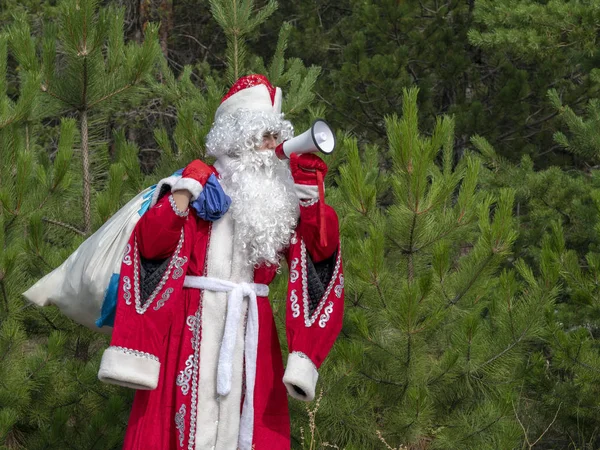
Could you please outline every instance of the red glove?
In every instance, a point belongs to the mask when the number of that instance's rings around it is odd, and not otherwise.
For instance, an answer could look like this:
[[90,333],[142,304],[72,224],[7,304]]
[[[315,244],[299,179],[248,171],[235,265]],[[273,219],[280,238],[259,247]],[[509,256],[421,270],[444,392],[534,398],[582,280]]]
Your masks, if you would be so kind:
[[290,167],[295,184],[310,185],[318,185],[318,178],[317,173],[320,172],[323,179],[327,173],[328,168],[324,161],[315,154],[309,153],[298,155],[293,152],[290,156]]
[[173,192],[181,190],[188,190],[192,195],[191,201],[196,200],[202,191],[205,184],[208,179],[213,173],[212,169],[205,163],[199,160],[194,160],[186,166],[183,171],[182,176],[173,186],[171,190]]
[[298,185],[302,185],[317,186],[318,190],[319,204],[319,225],[320,243],[322,247],[327,247],[327,234],[325,216],[324,181],[328,168],[324,161],[319,157],[312,153],[297,155],[292,153],[290,156],[290,166],[294,182]]

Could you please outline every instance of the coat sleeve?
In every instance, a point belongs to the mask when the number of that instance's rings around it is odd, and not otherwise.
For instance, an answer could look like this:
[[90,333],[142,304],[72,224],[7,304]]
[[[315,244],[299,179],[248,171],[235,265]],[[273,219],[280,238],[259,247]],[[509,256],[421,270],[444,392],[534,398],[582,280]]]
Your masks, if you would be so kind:
[[318,201],[314,202],[301,202],[301,214],[299,224],[292,239],[288,254],[288,262],[290,269],[286,310],[286,328],[289,352],[286,369],[283,380],[290,395],[298,400],[309,401],[314,398],[318,376],[318,370],[332,347],[342,327],[344,300],[344,282],[337,215],[331,206],[325,206],[327,241],[326,246],[322,245],[319,232],[319,208]]
[[[158,387],[161,367],[166,351],[166,337],[170,329],[174,308],[181,307],[177,304],[182,302],[182,290],[184,277],[191,249],[191,243],[186,241],[185,225],[187,218],[178,216],[169,204],[169,199],[165,197],[145,214],[137,224],[126,248],[121,267],[115,322],[110,346],[105,351],[102,357],[98,377],[102,381],[136,389],[152,390]],[[142,256],[169,258],[164,271],[158,275],[154,289],[145,294],[141,287],[142,279]],[[165,218],[165,223],[158,219]]]
[[136,236],[140,253],[145,258],[154,260],[167,258],[172,254],[176,247],[180,236],[180,231],[187,219],[189,213],[189,209],[183,212],[178,210],[174,202],[172,195],[169,193],[164,196],[151,208],[141,217],[135,229]]

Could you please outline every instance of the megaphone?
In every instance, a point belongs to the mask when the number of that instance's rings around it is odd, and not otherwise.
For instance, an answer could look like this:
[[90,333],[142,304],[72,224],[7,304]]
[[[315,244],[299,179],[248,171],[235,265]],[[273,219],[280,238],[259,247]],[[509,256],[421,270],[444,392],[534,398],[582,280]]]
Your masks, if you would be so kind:
[[320,152],[328,155],[332,153],[335,147],[335,136],[328,124],[323,119],[316,119],[313,123],[310,129],[301,134],[278,145],[275,152],[279,159],[289,159],[292,153],[300,154]]

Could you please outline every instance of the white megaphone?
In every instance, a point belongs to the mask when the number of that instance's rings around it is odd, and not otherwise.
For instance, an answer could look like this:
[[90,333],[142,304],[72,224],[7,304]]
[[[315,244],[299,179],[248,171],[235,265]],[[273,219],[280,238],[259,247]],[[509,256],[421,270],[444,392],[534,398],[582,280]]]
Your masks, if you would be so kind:
[[328,124],[323,119],[316,119],[310,129],[301,134],[278,145],[275,152],[279,159],[289,159],[292,153],[298,154],[320,152],[328,155],[333,152],[335,145],[335,136]]

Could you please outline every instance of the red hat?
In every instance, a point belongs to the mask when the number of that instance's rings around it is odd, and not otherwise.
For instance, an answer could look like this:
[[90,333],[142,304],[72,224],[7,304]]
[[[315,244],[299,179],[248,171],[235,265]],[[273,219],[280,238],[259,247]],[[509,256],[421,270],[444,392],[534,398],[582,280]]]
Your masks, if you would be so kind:
[[223,98],[215,114],[215,118],[223,114],[231,114],[242,108],[257,111],[262,111],[276,113],[281,113],[282,93],[280,88],[272,86],[268,79],[262,75],[255,74],[246,76],[237,80],[228,92]]

